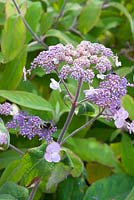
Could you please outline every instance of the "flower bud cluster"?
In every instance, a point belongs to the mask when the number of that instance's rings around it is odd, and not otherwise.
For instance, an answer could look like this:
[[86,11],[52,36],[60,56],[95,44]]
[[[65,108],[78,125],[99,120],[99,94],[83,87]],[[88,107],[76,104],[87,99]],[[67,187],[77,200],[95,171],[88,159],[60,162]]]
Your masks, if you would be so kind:
[[[103,45],[98,43],[92,43],[88,41],[83,41],[75,47],[73,45],[69,44],[66,45],[58,44],[54,46],[50,46],[48,50],[46,51],[41,52],[33,61],[31,65],[30,71],[35,68],[39,67],[43,68],[46,72],[46,73],[50,73],[54,71],[58,71],[60,80],[61,79],[66,79],[70,76],[72,78],[76,80],[82,79],[84,82],[88,82],[90,83],[92,82],[95,75],[93,70],[96,70],[101,74],[111,70],[112,66],[110,59],[111,60],[115,63],[116,66],[117,57],[114,56],[112,51],[110,50],[112,49],[107,48]],[[26,72],[29,73],[29,70]]]
[[44,121],[37,116],[32,116],[28,115],[28,113],[20,111],[18,114],[14,115],[12,120],[6,124],[7,128],[10,129],[14,129],[19,131],[19,134],[25,137],[26,137],[31,140],[33,137],[37,136],[41,139],[40,140],[44,139],[48,142],[50,142],[52,139],[52,135],[57,129],[53,123],[52,125],[52,122],[50,127],[44,126]]
[[85,92],[85,96],[86,98],[94,103],[100,107],[101,107],[106,110],[111,112],[109,113],[113,115],[116,111],[118,109],[121,107],[121,97],[125,95],[127,92],[127,82],[126,78],[122,78],[119,76],[115,74],[109,74],[105,77],[104,81],[101,81],[99,87],[95,89],[90,90],[86,90]]
[[11,104],[6,102],[7,103],[0,104],[0,114],[3,115],[7,115],[5,116],[10,115],[11,111],[12,113],[12,108]]

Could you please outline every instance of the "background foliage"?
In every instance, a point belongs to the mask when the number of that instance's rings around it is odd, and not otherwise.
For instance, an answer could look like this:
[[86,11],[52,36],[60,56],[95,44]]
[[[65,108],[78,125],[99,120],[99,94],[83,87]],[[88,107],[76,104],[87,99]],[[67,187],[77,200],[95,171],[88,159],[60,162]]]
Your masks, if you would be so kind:
[[[134,82],[134,5],[133,0],[108,0],[110,1],[93,0],[16,0],[22,13],[18,13],[12,1],[6,0],[0,0],[0,99],[1,103],[6,100],[18,104],[20,108],[40,117],[45,120],[54,120],[58,127],[58,132],[53,136],[56,138],[65,121],[69,109],[62,100],[64,94],[61,94],[56,91],[51,91],[49,87],[50,81],[50,75],[46,75],[42,70],[35,70],[29,80],[25,82],[23,80],[23,69],[24,65],[28,69],[33,59],[41,51],[47,48],[47,46],[59,43],[77,45],[81,40],[89,40],[92,42],[99,42],[112,49],[122,62],[122,67],[116,70],[119,75],[126,76],[130,82]],[[35,138],[31,141],[11,132],[11,143],[25,151],[29,147],[24,156],[19,155],[10,149],[0,153],[0,170],[1,175],[0,182],[0,199],[12,199],[27,200],[31,189],[32,182],[36,182],[35,179],[40,178],[41,180],[36,194],[34,200],[53,200],[83,200],[92,200],[96,199],[103,200],[134,200],[134,158],[133,135],[129,135],[123,130],[116,130],[112,122],[107,122],[102,119],[98,119],[94,124],[67,141],[62,151],[66,158],[64,162],[56,164],[49,163],[43,159],[44,149],[47,147]],[[78,113],[74,118],[68,130],[68,133],[77,128],[93,115],[95,108],[81,108]],[[130,88],[128,93],[122,100],[122,104],[129,113],[132,120],[134,119],[134,88]],[[75,82],[70,80],[68,84],[71,89],[75,91]],[[25,20],[31,28],[35,35],[31,34],[25,24]],[[84,114],[88,109],[88,115]],[[3,117],[4,122],[8,119]],[[54,73],[52,77],[56,78]]]

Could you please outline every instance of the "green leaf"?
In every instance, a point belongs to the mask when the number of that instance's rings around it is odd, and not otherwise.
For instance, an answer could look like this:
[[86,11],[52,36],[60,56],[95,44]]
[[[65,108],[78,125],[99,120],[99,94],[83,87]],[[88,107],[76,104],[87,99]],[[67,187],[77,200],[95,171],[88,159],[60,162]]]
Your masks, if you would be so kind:
[[41,34],[43,34],[47,32],[51,27],[53,23],[54,19],[53,12],[46,12],[48,13],[43,13],[43,14],[41,18],[40,28]]
[[24,24],[22,21],[21,17],[20,16],[18,17],[12,17],[8,18],[5,24],[4,29],[2,34],[1,45],[2,52],[4,57],[4,61],[7,62],[11,61],[12,60],[16,57],[23,47],[25,40],[25,36],[26,32]]
[[[28,8],[26,13],[25,18],[27,22],[31,28],[33,32],[36,32],[37,26],[41,17],[42,10],[41,5],[42,4],[38,1],[39,2],[32,2],[30,6]],[[30,32],[28,30],[26,33],[26,42],[28,43],[32,38],[32,36]]]
[[20,82],[22,78],[23,72],[23,68],[25,64],[26,60],[27,53],[26,52],[26,48],[22,49],[18,56],[13,60],[10,62],[9,62],[4,65],[3,64],[4,70],[5,71],[1,72],[0,77],[0,88],[3,89],[15,89],[18,85]]
[[16,184],[17,183],[11,182],[6,182],[0,189],[0,194],[9,194],[16,198],[20,200],[27,200],[28,198],[28,190],[25,188]]
[[52,173],[49,178],[46,186],[46,189],[48,192],[56,189],[57,185],[62,181],[70,174],[71,168],[69,166],[65,165],[62,163],[57,163],[57,164],[53,170],[52,169]]
[[57,91],[52,91],[49,101],[53,107],[53,117],[56,122],[58,121],[62,114],[69,111],[69,107],[64,103],[60,93]]
[[19,166],[20,160],[15,160],[17,161],[14,161],[10,163],[9,164],[2,174],[0,178],[0,186],[1,186],[7,181],[11,181],[18,182],[21,178],[23,174],[23,171],[16,171],[17,167]]
[[62,148],[63,151],[65,151],[69,160],[69,165],[71,166],[72,170],[71,171],[71,175],[74,177],[79,177],[81,174],[84,168],[82,160],[75,154],[69,149],[65,148]]
[[123,134],[122,139],[122,143],[121,147],[122,151],[121,155],[122,161],[123,166],[127,173],[134,176],[134,148],[131,141],[130,137],[126,134]]
[[45,35],[45,37],[55,37],[59,39],[61,43],[65,44],[72,43],[74,46],[77,45],[77,42],[71,39],[65,32],[59,30],[53,29],[51,29],[47,31]]
[[134,196],[134,186],[128,195],[125,200],[133,200]]
[[4,124],[4,123],[0,117],[0,138],[2,134],[3,135],[4,134],[6,138],[6,142],[8,143],[4,144],[0,144],[0,150],[5,150],[9,147],[10,141],[10,136],[8,131]]
[[134,23],[133,19],[131,15],[128,11],[125,6],[124,7],[121,3],[115,2],[109,2],[108,5],[116,8],[122,12],[123,12],[123,13],[126,17],[127,18],[130,25],[132,36],[134,40]]
[[12,196],[8,194],[0,194],[0,200],[15,200],[17,199]]
[[79,108],[78,115],[84,115],[84,114],[89,116],[95,112],[95,109],[92,104],[88,103],[83,103]]
[[101,12],[102,1],[98,0],[89,0],[85,6],[86,7],[83,7],[82,11],[78,20],[78,28],[83,34],[87,34],[97,23],[99,19]]
[[116,174],[118,175],[113,175],[107,178],[105,178],[101,180],[97,181],[90,186],[87,191],[83,199],[84,200],[111,200],[113,199],[117,200],[121,200],[125,199],[128,194],[131,190],[134,184],[134,177],[128,176],[124,174]]
[[[85,161],[92,161],[97,162],[110,167],[114,168],[115,171],[120,171],[118,160],[117,160],[115,155],[111,148],[106,144],[103,144],[99,142],[94,138],[87,138],[85,139],[81,138],[76,138],[72,139],[72,138],[67,141],[67,146],[74,152],[79,156],[80,156],[81,159]],[[81,148],[78,148],[79,147]]]
[[66,179],[60,184],[59,183],[58,189],[56,194],[58,195],[55,197],[59,200],[83,200],[83,197],[85,193],[85,191],[87,188],[87,186],[83,177],[77,178],[72,178],[71,176]]
[[0,161],[1,165],[0,163],[0,169],[6,168],[9,164],[10,163],[13,161],[20,159],[21,157],[18,153],[12,150],[9,150],[5,152],[1,152],[0,155]]
[[122,97],[122,106],[125,107],[123,108],[127,110],[129,114],[129,117],[132,121],[134,118],[134,102],[133,98],[129,95],[124,95],[126,96]]
[[48,111],[52,111],[52,108],[50,103],[41,97],[35,94],[27,92],[21,91],[12,91],[4,90],[0,90],[0,96],[4,98],[9,100],[10,101],[22,106],[38,110]]
[[127,75],[131,73],[132,72],[134,68],[132,67],[122,67],[116,70],[117,75],[118,74],[122,77]]

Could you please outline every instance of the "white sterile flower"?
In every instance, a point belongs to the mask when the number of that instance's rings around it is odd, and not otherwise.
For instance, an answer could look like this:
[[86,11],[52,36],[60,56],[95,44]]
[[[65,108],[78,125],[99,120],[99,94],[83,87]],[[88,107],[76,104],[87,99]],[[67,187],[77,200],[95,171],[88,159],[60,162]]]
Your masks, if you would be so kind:
[[51,80],[50,87],[51,89],[55,90],[59,90],[59,92],[61,92],[61,88],[60,87],[59,82],[55,81],[52,77],[50,80]]
[[14,115],[13,116],[18,114],[19,112],[19,107],[15,104],[13,104],[11,105],[12,109],[10,113],[10,115]]
[[106,75],[102,74],[97,74],[97,78],[103,80],[104,80],[104,79]]
[[92,87],[91,86],[89,90],[84,90],[85,95],[86,97],[94,95],[97,91],[97,89],[95,89]]
[[27,79],[26,74],[27,76],[27,72],[25,66],[23,68],[23,77],[25,82]]
[[59,60],[55,58],[53,58],[53,62],[55,65],[59,64]]
[[115,64],[117,67],[121,66],[121,61],[118,60],[118,56],[116,54],[115,59]]
[[121,128],[125,125],[126,121],[126,120],[129,116],[128,112],[123,108],[120,108],[115,114],[113,117],[114,121],[115,120],[114,124],[115,122],[115,126],[118,128]]

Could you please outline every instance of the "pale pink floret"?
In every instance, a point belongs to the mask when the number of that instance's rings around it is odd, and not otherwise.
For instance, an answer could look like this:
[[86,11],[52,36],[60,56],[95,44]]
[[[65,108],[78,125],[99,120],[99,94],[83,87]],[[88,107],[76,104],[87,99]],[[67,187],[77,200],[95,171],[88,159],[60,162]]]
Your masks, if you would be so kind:
[[115,125],[117,128],[121,128],[126,124],[126,120],[129,116],[128,112],[123,108],[120,108],[115,114],[113,118],[115,121]]
[[49,162],[59,162],[60,160],[60,146],[57,142],[53,142],[47,146],[46,151],[44,155],[45,160]]

